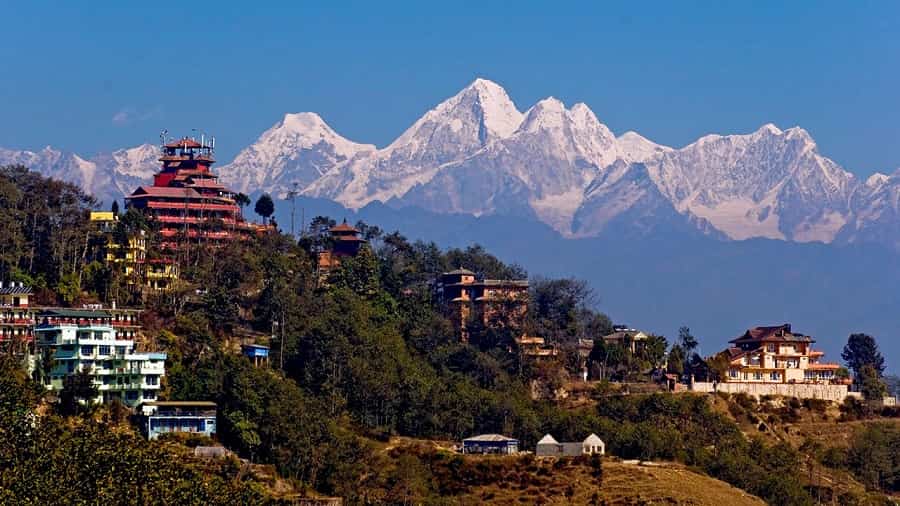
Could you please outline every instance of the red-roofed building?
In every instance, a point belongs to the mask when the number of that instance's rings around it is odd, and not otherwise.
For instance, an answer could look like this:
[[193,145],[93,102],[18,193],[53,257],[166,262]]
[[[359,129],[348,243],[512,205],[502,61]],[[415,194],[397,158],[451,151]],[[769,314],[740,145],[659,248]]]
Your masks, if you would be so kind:
[[730,361],[730,366],[724,382],[732,383],[850,383],[845,379],[839,379],[835,372],[840,368],[839,364],[822,362],[823,352],[811,348],[815,341],[809,336],[793,332],[790,324],[783,325],[754,327],[748,330],[742,335],[730,341],[733,346],[726,350]]
[[266,231],[268,227],[253,224],[244,220],[240,208],[235,201],[235,194],[217,181],[218,177],[210,168],[215,161],[213,157],[213,147],[209,142],[186,138],[166,142],[161,149],[162,168],[154,177],[153,186],[140,186],[126,200],[128,206],[136,208],[154,216],[160,224],[163,249],[175,249],[182,240],[228,240]]
[[329,249],[322,251],[318,254],[318,265],[320,273],[326,274],[331,270],[337,268],[340,264],[341,258],[346,257],[352,257],[357,255],[361,246],[368,241],[359,237],[361,231],[350,225],[344,220],[342,223],[330,228],[329,232],[332,245]]

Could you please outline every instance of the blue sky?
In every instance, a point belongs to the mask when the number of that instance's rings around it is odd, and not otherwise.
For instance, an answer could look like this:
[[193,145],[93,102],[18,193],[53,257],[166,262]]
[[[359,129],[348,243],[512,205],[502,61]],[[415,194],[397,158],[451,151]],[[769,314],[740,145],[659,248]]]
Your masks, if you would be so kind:
[[896,97],[900,86],[900,2],[444,2],[285,2],[285,6],[228,2],[104,2],[82,3],[0,2],[4,28],[0,54],[0,147],[36,149],[49,144],[85,154],[157,140],[161,128],[180,134],[196,128],[217,134],[220,159],[228,159],[288,112],[317,111],[341,134],[353,140],[385,145],[428,109],[479,76],[500,82],[522,110],[549,94],[569,104],[585,101],[616,134],[633,129],[660,143],[681,146],[706,133],[744,133],[770,121],[784,128],[799,125],[810,131],[825,155],[860,175],[900,168],[900,106]]

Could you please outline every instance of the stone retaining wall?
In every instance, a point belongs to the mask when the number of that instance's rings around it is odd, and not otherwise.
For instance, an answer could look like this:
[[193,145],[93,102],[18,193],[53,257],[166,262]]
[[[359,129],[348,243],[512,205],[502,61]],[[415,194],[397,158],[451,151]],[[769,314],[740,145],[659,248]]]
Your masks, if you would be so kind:
[[822,399],[841,403],[848,396],[860,398],[859,392],[849,392],[848,385],[771,383],[715,383],[695,382],[692,386],[693,391],[710,393],[714,392],[737,393],[744,393],[758,398],[765,395],[773,395],[786,397],[809,398]]

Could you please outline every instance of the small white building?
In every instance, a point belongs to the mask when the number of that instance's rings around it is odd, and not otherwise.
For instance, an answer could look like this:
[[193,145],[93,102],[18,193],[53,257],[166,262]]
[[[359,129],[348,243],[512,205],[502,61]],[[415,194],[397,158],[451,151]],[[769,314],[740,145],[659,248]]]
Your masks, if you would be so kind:
[[605,444],[597,435],[592,433],[583,442],[558,442],[549,434],[545,435],[536,445],[535,455],[541,457],[573,457],[583,455],[605,455]]

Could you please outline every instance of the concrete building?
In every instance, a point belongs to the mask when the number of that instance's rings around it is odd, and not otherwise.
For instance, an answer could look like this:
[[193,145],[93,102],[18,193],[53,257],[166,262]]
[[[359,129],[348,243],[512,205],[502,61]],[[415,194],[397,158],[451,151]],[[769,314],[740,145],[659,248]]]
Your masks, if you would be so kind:
[[823,352],[811,349],[815,341],[809,336],[793,332],[790,324],[783,325],[754,327],[748,330],[742,335],[730,341],[734,345],[725,350],[730,360],[729,369],[723,381],[729,383],[800,383],[823,384],[848,384],[851,380],[837,378],[836,373],[840,366],[835,363],[822,362]]
[[508,455],[518,453],[519,440],[498,434],[484,434],[468,438],[463,440],[462,452],[466,454],[497,454]]
[[478,326],[487,328],[508,325],[520,327],[527,314],[528,293],[529,285],[528,280],[517,280],[477,279],[475,273],[464,268],[458,269],[442,274],[437,286],[438,298],[448,308],[451,319],[460,336],[461,341],[468,342],[471,332],[471,327]]
[[614,345],[618,345],[634,354],[641,350],[649,336],[645,333],[639,330],[630,328],[624,325],[618,325],[613,327],[614,331],[613,333],[606,335],[602,338],[606,344]]
[[545,435],[536,445],[535,455],[539,457],[574,457],[584,455],[605,455],[605,444],[597,435],[592,433],[584,440],[580,442],[558,442],[549,434]]
[[89,371],[100,394],[93,402],[108,402],[116,398],[131,408],[156,399],[165,371],[166,353],[136,351],[133,339],[117,339],[117,331],[113,324],[113,317],[108,312],[65,309],[57,309],[43,312],[37,316],[37,324],[34,329],[36,353],[30,357],[29,364],[32,371],[38,371],[43,383],[48,390],[57,391],[62,390],[65,377],[80,371]]
[[126,200],[126,205],[143,211],[153,216],[160,225],[161,248],[172,251],[189,242],[216,242],[258,234],[271,230],[270,226],[253,224],[246,221],[236,200],[236,193],[219,183],[217,175],[212,172],[211,167],[214,163],[214,141],[202,137],[199,142],[195,139],[185,137],[177,140],[171,139],[162,143],[160,156],[161,170],[154,175],[153,184],[138,187]]
[[142,430],[147,437],[152,440],[166,433],[176,432],[198,434],[214,437],[216,433],[217,406],[214,402],[204,401],[150,401],[144,403],[142,407]]
[[107,211],[91,211],[90,220],[93,227],[92,248],[94,252],[94,258],[106,264],[120,268],[128,286],[135,290],[149,289],[153,291],[166,290],[178,279],[177,265],[169,258],[148,258],[147,235],[143,230],[123,238],[116,235],[119,218],[115,213]]
[[32,295],[32,290],[30,286],[26,286],[21,282],[0,282],[0,345],[12,344],[23,349],[33,341],[33,328],[34,322],[33,311],[29,304],[29,299]]

